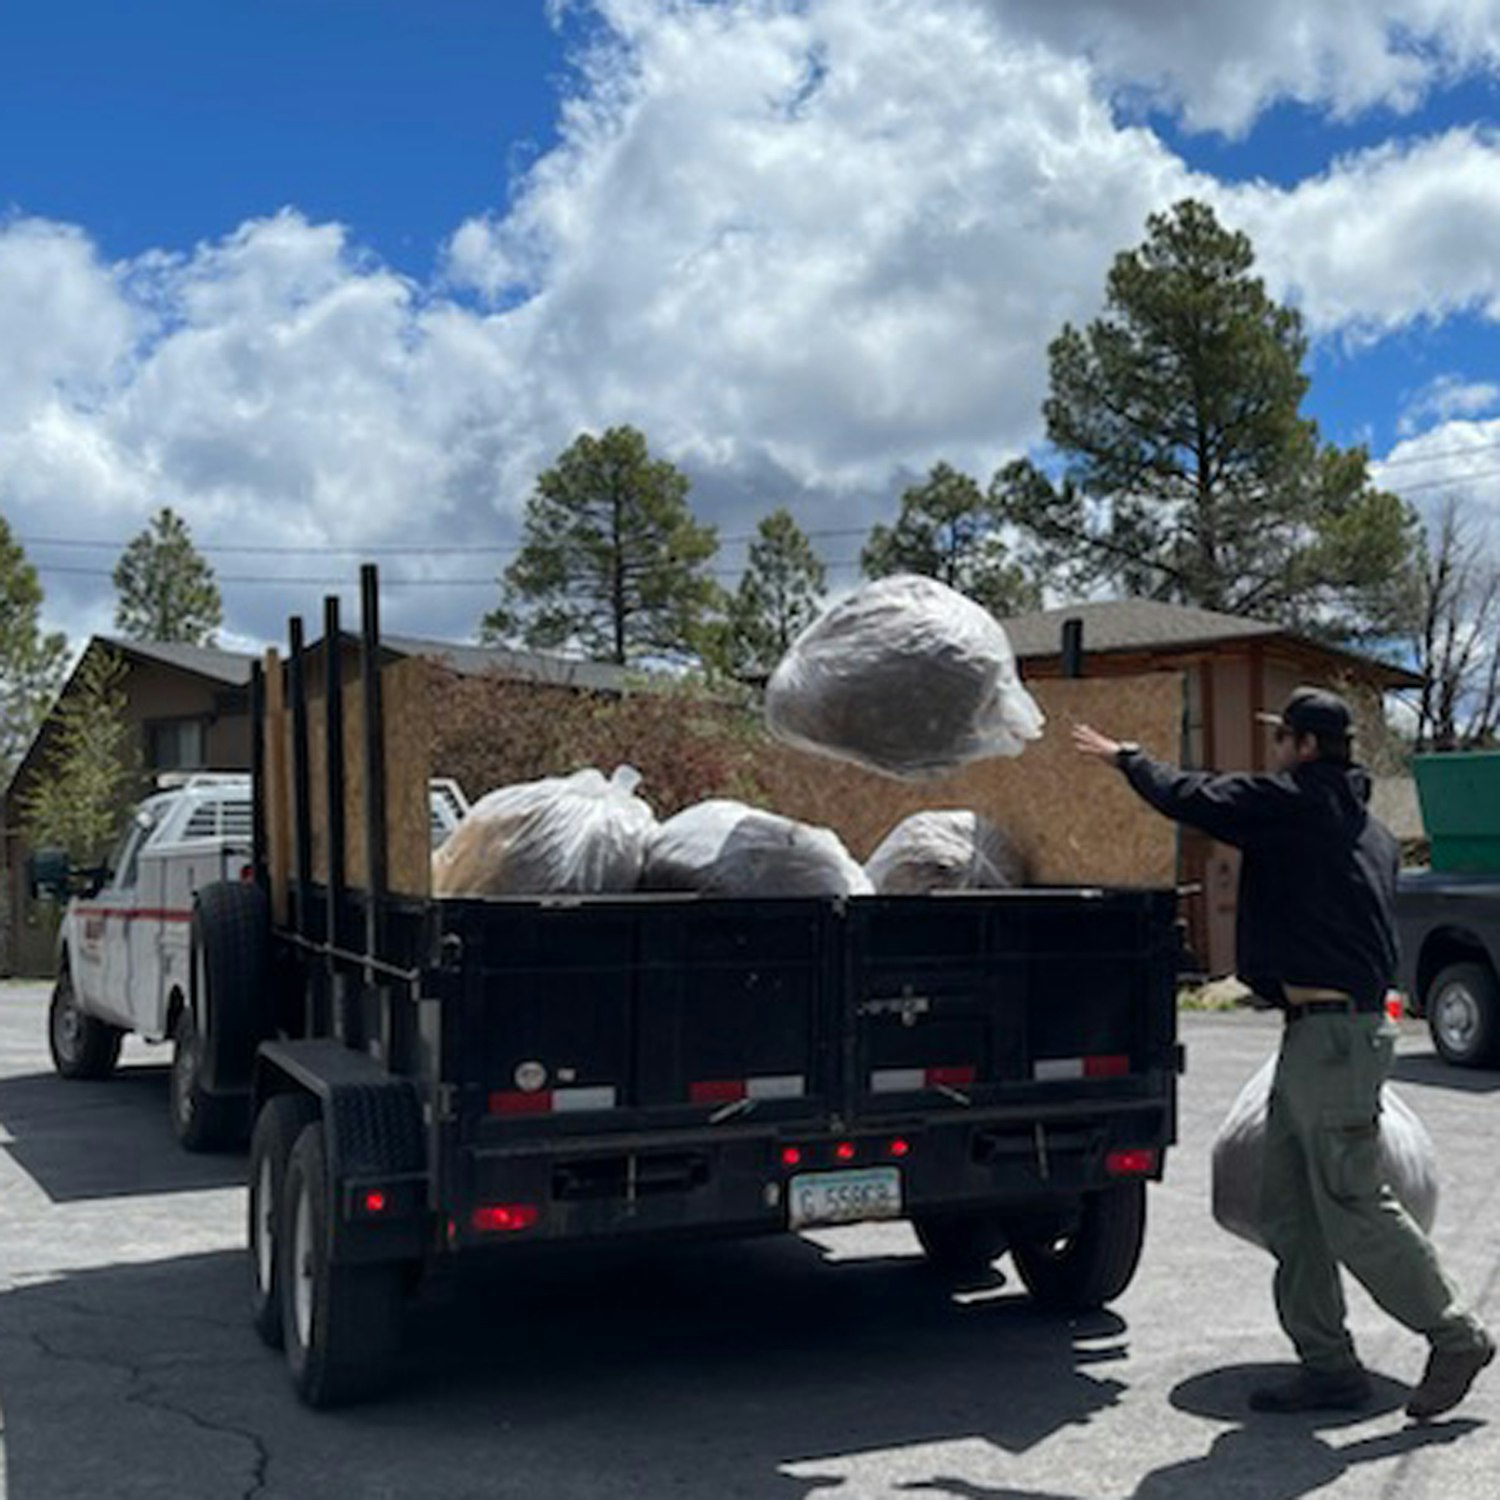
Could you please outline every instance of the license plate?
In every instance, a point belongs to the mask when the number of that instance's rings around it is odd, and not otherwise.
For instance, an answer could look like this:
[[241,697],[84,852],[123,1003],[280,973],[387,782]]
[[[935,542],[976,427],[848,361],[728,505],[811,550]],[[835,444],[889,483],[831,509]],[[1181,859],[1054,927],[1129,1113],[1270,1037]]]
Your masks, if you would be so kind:
[[900,1217],[902,1213],[901,1171],[895,1167],[876,1167],[864,1169],[800,1175],[791,1179],[789,1203],[790,1226],[794,1228]]

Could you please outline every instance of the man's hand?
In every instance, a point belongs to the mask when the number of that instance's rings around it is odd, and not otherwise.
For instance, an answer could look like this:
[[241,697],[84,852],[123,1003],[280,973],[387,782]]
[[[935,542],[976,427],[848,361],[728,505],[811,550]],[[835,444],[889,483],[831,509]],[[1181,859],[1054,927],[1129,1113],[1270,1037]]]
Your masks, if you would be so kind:
[[1121,743],[1104,735],[1087,724],[1075,724],[1072,729],[1072,736],[1075,748],[1079,753],[1113,763],[1121,748]]

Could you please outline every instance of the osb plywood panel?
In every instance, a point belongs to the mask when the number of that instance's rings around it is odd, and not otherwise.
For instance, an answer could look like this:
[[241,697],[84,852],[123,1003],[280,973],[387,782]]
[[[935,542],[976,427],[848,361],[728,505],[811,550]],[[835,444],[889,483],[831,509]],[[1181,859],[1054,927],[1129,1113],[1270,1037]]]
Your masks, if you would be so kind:
[[[424,898],[430,891],[430,811],[428,791],[431,723],[427,703],[428,667],[418,658],[383,666],[381,675],[386,771],[387,871],[390,892]],[[345,807],[345,879],[349,886],[363,889],[369,880],[367,872],[363,730],[363,687],[357,677],[343,686]],[[313,879],[326,883],[329,871],[324,699],[321,693],[309,696],[309,743]]]
[[1183,685],[1179,672],[1127,677],[1041,680],[1027,684],[1048,719],[1044,736],[1018,757],[981,761],[943,779],[909,784],[783,746],[769,748],[762,766],[767,805],[775,811],[836,830],[861,861],[901,818],[925,809],[968,808],[984,814],[1009,833],[1023,852],[1032,884],[1175,885],[1177,876],[1176,827],[1146,806],[1113,767],[1077,754],[1069,732],[1073,722],[1088,722],[1115,739],[1137,741],[1152,755],[1174,761],[1178,758],[1183,710]]

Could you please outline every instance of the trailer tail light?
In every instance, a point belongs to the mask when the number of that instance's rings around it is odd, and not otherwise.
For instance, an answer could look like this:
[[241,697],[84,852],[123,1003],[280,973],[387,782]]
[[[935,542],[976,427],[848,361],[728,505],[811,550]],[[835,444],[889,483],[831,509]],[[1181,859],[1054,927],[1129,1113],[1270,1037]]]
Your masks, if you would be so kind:
[[1106,1170],[1110,1176],[1128,1177],[1149,1175],[1155,1171],[1158,1159],[1156,1150],[1152,1148],[1129,1148],[1110,1151],[1106,1157]]
[[1405,1016],[1405,997],[1403,993],[1394,989],[1386,991],[1384,1002],[1385,1013],[1390,1020],[1399,1023]]
[[834,1148],[834,1157],[841,1162],[849,1162],[854,1160],[856,1155],[855,1143],[844,1141],[836,1144]]
[[387,1195],[383,1190],[366,1190],[362,1195],[360,1200],[362,1211],[368,1216],[378,1216],[385,1213],[389,1205],[389,1201]]
[[785,1167],[795,1167],[801,1164],[803,1157],[801,1149],[794,1146],[783,1147],[780,1156],[781,1164]]
[[472,1223],[475,1230],[482,1232],[518,1232],[534,1227],[539,1219],[539,1208],[532,1204],[501,1204],[480,1206],[475,1209],[472,1216]]
[[890,1156],[899,1159],[908,1156],[911,1150],[910,1143],[903,1138],[896,1138],[890,1142],[887,1149]]
[[241,866],[238,879],[243,883],[250,883],[254,881],[256,877],[255,865],[247,863]]
[[1038,1059],[1033,1066],[1033,1076],[1036,1081],[1091,1080],[1125,1077],[1131,1072],[1129,1055],[1110,1054],[1070,1058]]

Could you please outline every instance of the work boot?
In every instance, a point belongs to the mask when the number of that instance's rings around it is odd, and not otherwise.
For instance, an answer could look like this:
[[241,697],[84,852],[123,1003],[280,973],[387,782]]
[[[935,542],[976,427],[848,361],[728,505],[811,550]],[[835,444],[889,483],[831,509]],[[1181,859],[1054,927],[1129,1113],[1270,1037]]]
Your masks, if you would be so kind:
[[1282,1383],[1254,1388],[1249,1395],[1249,1407],[1258,1412],[1287,1413],[1322,1410],[1358,1410],[1369,1402],[1372,1392],[1369,1377],[1363,1369],[1356,1367],[1345,1371],[1322,1372],[1304,1368],[1294,1377]]
[[1495,1358],[1496,1346],[1488,1332],[1482,1332],[1482,1343],[1469,1350],[1451,1351],[1432,1349],[1422,1379],[1412,1393],[1406,1407],[1407,1415],[1417,1420],[1426,1420],[1445,1413],[1460,1403],[1469,1390],[1478,1374]]

